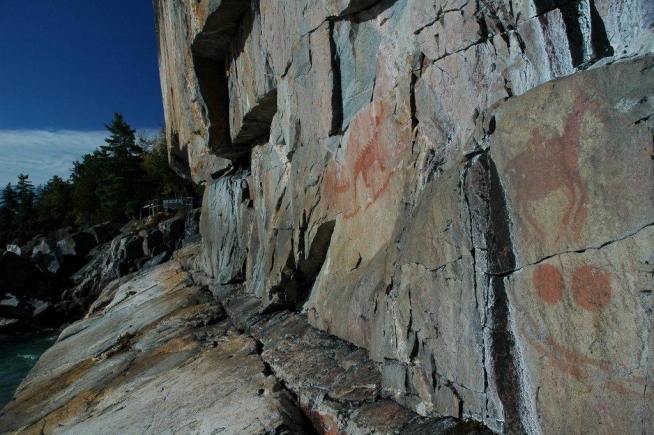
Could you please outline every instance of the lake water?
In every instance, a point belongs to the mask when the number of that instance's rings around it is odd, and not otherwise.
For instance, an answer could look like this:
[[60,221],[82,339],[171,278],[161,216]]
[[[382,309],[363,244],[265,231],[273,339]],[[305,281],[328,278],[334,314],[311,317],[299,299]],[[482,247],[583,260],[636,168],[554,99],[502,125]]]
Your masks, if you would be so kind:
[[17,387],[27,375],[30,370],[36,363],[40,356],[56,341],[59,331],[51,330],[53,331],[38,332],[23,334],[17,337],[0,337],[0,410],[9,402],[10,402]]

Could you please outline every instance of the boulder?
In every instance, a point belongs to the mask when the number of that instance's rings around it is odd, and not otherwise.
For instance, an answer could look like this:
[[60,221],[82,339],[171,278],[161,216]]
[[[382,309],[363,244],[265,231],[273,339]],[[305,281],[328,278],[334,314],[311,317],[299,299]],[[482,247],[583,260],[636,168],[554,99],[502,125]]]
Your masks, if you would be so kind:
[[12,252],[6,251],[0,258],[0,294],[12,293],[16,295],[20,298],[27,298],[36,295],[43,295],[47,294],[47,287],[42,272],[31,262]]
[[0,317],[0,334],[10,334],[24,330],[27,326],[27,321],[23,319],[11,318],[6,318]]
[[59,229],[58,229],[53,232],[53,238],[57,241],[59,241],[65,239],[65,238],[74,234],[80,232],[81,228],[71,227],[67,227]]
[[22,304],[22,306],[16,306],[0,304],[0,318],[13,319],[17,319],[26,320],[32,318],[32,311],[30,306]]
[[107,242],[111,240],[119,234],[120,230],[121,224],[113,221],[109,221],[104,223],[96,225],[86,230],[86,231],[94,236],[97,244],[102,244]]
[[167,220],[163,221],[158,224],[158,228],[162,235],[163,241],[166,244],[175,244],[183,238],[184,234],[185,226],[185,221],[183,216],[177,216]]
[[33,311],[30,321],[30,327],[39,329],[59,326],[63,321],[58,311],[53,303],[42,303]]
[[[158,229],[144,230],[140,234],[143,239],[143,251],[147,257],[154,257],[159,254],[161,248],[165,249],[164,244],[164,236],[162,232]],[[155,252],[159,247],[159,252]]]
[[168,251],[164,251],[148,260],[142,265],[141,269],[146,269],[151,268],[167,261],[169,257]]
[[35,247],[39,246],[42,241],[45,237],[37,236],[31,240],[26,243],[20,248],[21,252],[20,256],[21,255],[27,258],[29,258],[32,254]]
[[57,248],[57,243],[52,240],[44,237],[39,244],[32,251],[31,261],[37,265],[42,271],[52,276],[58,276],[62,272],[63,262],[60,252]]
[[6,247],[6,251],[11,252],[17,255],[21,256],[23,255],[23,251],[22,249],[19,245],[13,244],[8,244]]
[[143,243],[143,238],[137,235],[128,235],[121,238],[118,245],[117,255],[116,259],[122,261],[128,261],[143,257],[144,256]]
[[77,284],[87,277],[90,276],[95,276],[99,275],[102,264],[107,259],[110,254],[111,243],[105,243],[94,248],[88,253],[87,258],[89,258],[88,262],[74,273],[71,277],[72,281]]
[[186,220],[185,235],[185,239],[188,237],[199,233],[199,224],[201,213],[201,208],[197,208],[192,211],[190,216],[188,216]]
[[77,232],[62,239],[57,242],[57,249],[60,255],[67,258],[75,260],[83,259],[88,254],[91,249],[98,244],[94,235],[88,232],[83,231],[81,232]]

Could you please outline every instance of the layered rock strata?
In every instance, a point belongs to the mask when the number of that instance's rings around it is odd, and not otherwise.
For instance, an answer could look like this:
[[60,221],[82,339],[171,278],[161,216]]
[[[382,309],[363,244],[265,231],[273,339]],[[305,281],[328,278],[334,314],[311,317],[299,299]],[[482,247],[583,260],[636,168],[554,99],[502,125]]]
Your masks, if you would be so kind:
[[168,260],[175,249],[200,237],[198,233],[198,219],[175,216],[159,216],[140,221],[131,222],[123,227],[117,222],[109,222],[81,230],[68,228],[57,231],[61,237],[58,241],[43,237],[37,237],[22,247],[10,245],[14,251],[0,252],[0,333],[19,333],[24,330],[58,327],[66,323],[83,317],[107,284],[141,269],[152,267]]
[[2,433],[40,434],[91,433],[113,434],[208,433],[256,434],[265,433],[304,433],[307,427],[302,414],[274,377],[269,375],[257,352],[257,343],[252,339],[239,334],[226,319],[226,314],[209,292],[193,285],[190,276],[176,260],[145,272],[102,296],[110,302],[106,308],[64,330],[55,345],[45,353],[18,390],[15,398],[0,414]]
[[198,271],[185,271],[182,266],[192,264],[198,249],[192,246],[176,253],[174,260],[108,285],[85,319],[73,324],[64,330],[53,347],[46,352],[19,388],[14,399],[0,414],[0,432],[28,434],[159,434],[163,433],[286,434],[321,433],[381,434],[412,433],[489,435],[490,431],[477,423],[448,418],[425,418],[382,396],[380,367],[368,358],[365,351],[309,326],[305,315],[285,311],[262,315],[258,311],[259,301],[234,289],[219,301],[207,288],[193,284]]
[[160,43],[160,64],[171,160],[180,172],[207,185],[202,218],[204,253],[200,263],[214,292],[237,284],[259,300],[261,313],[288,307],[305,311],[310,324],[368,350],[369,357],[383,366],[382,389],[390,397],[425,416],[451,416],[480,421],[503,433],[651,433],[653,409],[652,281],[654,205],[653,163],[654,9],[648,0],[482,0],[478,1],[372,0],[222,1],[154,0]]

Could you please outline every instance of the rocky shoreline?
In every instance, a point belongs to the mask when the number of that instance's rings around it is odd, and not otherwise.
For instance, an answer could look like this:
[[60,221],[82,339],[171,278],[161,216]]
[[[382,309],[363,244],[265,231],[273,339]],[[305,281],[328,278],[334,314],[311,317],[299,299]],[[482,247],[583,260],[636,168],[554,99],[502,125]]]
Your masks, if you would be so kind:
[[[199,230],[202,246],[185,246],[163,265],[138,271],[153,255],[147,233],[127,236],[107,247],[108,263],[100,262],[86,270],[119,279],[104,287],[77,287],[79,313],[90,309],[88,317],[67,328],[57,344],[44,355],[0,418],[0,426],[28,433],[218,432],[225,433],[395,433],[483,432],[512,433],[651,434],[654,427],[654,319],[653,315],[654,213],[654,9],[650,0],[485,0],[481,1],[371,0],[238,0],[230,1],[154,0],[169,162],[177,173],[205,188]],[[92,306],[85,294],[99,295]]]
[[431,433],[491,434],[481,424],[452,418],[425,418],[391,400],[381,388],[382,376],[392,376],[368,358],[365,350],[309,326],[306,315],[286,310],[262,315],[259,300],[242,292],[238,284],[215,293],[199,283],[206,279],[200,271],[191,269],[202,249],[198,243],[175,252],[171,260],[152,268],[146,268],[107,286],[92,306],[87,316],[64,330],[53,347],[46,352],[18,389],[13,401],[0,412],[0,425],[3,434],[74,433],[133,434],[188,433],[259,434],[344,433],[356,434]]
[[193,240],[198,237],[198,211],[188,220],[183,216],[167,215],[155,216],[142,221],[132,221],[128,223],[109,222],[89,228],[65,228],[54,232],[51,237],[38,236],[23,246],[7,245],[7,251],[0,251],[0,334],[18,334],[25,331],[47,328],[55,328],[83,317],[106,285],[118,278],[125,277],[139,270],[150,268],[168,260],[173,252],[182,246],[182,239]]

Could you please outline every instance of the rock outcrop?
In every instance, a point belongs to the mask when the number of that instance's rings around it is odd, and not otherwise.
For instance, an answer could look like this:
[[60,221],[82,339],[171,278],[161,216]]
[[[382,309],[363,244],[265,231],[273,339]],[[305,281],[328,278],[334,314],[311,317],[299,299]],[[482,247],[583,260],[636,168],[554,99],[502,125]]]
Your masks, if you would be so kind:
[[286,308],[305,310],[310,324],[368,350],[369,357],[383,366],[382,389],[389,397],[425,416],[449,416],[477,420],[502,433],[651,433],[653,409],[652,275],[654,224],[653,144],[654,124],[654,8],[649,0],[472,1],[378,0],[219,1],[154,0],[160,46],[160,66],[171,161],[179,172],[207,185],[201,223],[204,247],[201,261],[210,286],[217,294],[236,284],[258,300],[261,313]]
[[232,293],[219,300],[206,288],[195,285],[193,277],[202,271],[183,270],[182,264],[193,264],[199,246],[191,246],[176,253],[174,260],[107,286],[86,318],[66,328],[53,347],[46,352],[18,389],[14,399],[0,414],[1,433],[158,434],[162,433],[287,434],[315,433],[315,428],[324,433],[382,434],[414,433],[490,435],[490,431],[476,423],[449,418],[425,418],[381,396],[381,373],[378,365],[369,359],[364,350],[309,326],[306,315],[285,311],[262,315],[259,311],[259,301],[234,287]]
[[0,426],[4,432],[37,433],[171,433],[179,430],[188,433],[206,433],[228,427],[227,433],[272,433],[276,429],[286,429],[287,433],[302,433],[302,415],[279,385],[265,373],[265,367],[258,355],[256,341],[238,334],[229,324],[221,307],[211,302],[211,293],[192,285],[189,274],[181,270],[178,262],[171,261],[123,284],[112,293],[104,310],[65,329],[55,345],[45,353],[17,392],[17,398],[0,413]]
[[0,333],[14,333],[36,328],[55,327],[83,317],[108,283],[144,268],[149,268],[167,261],[173,252],[182,245],[182,240],[197,233],[198,222],[193,217],[186,219],[181,216],[160,216],[140,222],[132,222],[121,230],[121,224],[109,222],[86,229],[67,228],[52,233],[63,238],[57,241],[44,237],[38,237],[21,247],[13,246],[13,251],[3,252],[0,256]]

